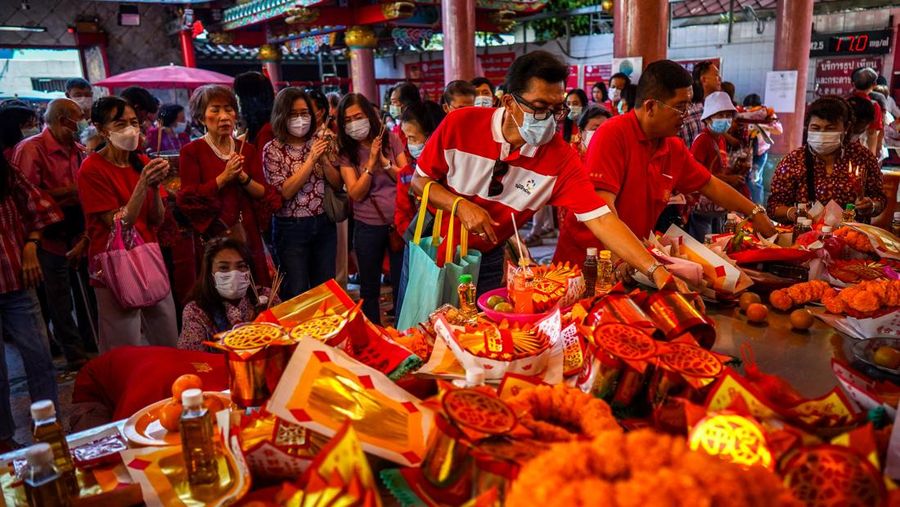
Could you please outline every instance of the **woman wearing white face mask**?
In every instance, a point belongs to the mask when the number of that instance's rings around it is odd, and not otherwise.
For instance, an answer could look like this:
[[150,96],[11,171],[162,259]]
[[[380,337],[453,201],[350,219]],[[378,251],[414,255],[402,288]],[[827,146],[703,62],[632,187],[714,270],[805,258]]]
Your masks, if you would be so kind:
[[583,158],[597,129],[607,120],[612,117],[612,113],[602,106],[590,105],[581,115],[578,122],[578,126],[580,133],[576,144],[574,137],[570,144],[579,154]]
[[271,295],[269,288],[259,287],[254,290],[251,286],[252,257],[245,245],[233,239],[222,238],[207,242],[200,268],[201,275],[197,280],[189,297],[189,301],[184,309],[182,331],[178,341],[178,349],[206,351],[203,341],[211,340],[215,334],[232,329],[236,325],[252,321],[268,306],[269,296],[273,298],[272,305],[281,302],[276,295]]
[[271,123],[275,139],[267,144],[263,151],[263,166],[268,183],[280,191],[284,204],[275,214],[273,225],[273,235],[277,258],[286,276],[280,292],[286,300],[335,277],[336,227],[325,213],[324,202],[325,184],[339,190],[344,185],[337,170],[328,162],[326,157],[330,140],[314,136],[319,126],[310,97],[299,88],[291,87],[280,91],[275,99]]
[[191,142],[188,130],[188,124],[184,109],[180,104],[165,104],[160,107],[157,118],[158,126],[151,127],[147,132],[146,141],[149,153],[170,152],[179,152],[182,146]]
[[[114,218],[118,218],[125,228],[130,228],[146,243],[157,242],[156,231],[163,220],[163,209],[158,186],[167,176],[169,169],[168,161],[159,158],[151,160],[136,151],[140,138],[139,122],[133,108],[119,97],[103,97],[93,106],[92,121],[106,141],[106,146],[84,159],[77,177],[79,198],[85,214],[87,233],[90,239],[89,257],[90,273],[96,273],[98,269],[95,263],[96,256],[106,250]],[[174,302],[171,293],[153,306],[137,309],[124,309],[110,290],[92,276],[91,284],[95,289],[98,304],[100,353],[123,345],[176,345],[177,333]]]
[[387,251],[389,256],[394,297],[396,302],[402,262],[402,240],[393,225],[395,207],[397,173],[406,163],[404,147],[398,137],[387,131],[379,121],[377,111],[363,95],[351,93],[342,99],[338,108],[339,167],[350,198],[353,202],[354,228],[353,235],[361,288],[360,293],[363,300],[363,312],[373,322],[380,323],[379,297],[380,293],[381,267]]
[[587,94],[582,89],[573,89],[567,93],[565,101],[568,111],[567,115],[561,124],[563,138],[567,143],[580,142],[580,130],[578,127],[578,122],[583,112],[588,104]]
[[858,221],[866,221],[883,211],[886,201],[880,168],[872,153],[859,143],[849,141],[848,131],[852,124],[852,113],[847,101],[838,97],[830,96],[817,99],[808,107],[806,117],[806,143],[783,158],[776,169],[772,180],[768,208],[770,216],[783,223],[794,223],[798,216],[797,203],[811,204],[816,201],[826,204],[832,199],[843,208],[848,204],[855,204]]

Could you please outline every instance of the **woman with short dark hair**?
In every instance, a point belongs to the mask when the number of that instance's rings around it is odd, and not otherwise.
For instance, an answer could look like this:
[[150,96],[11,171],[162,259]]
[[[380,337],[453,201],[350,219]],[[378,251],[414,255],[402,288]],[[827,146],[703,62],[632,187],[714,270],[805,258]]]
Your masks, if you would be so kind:
[[263,163],[266,179],[281,195],[284,205],[275,212],[273,235],[277,258],[286,276],[280,292],[287,300],[335,277],[336,243],[336,226],[325,213],[324,202],[325,184],[337,189],[343,186],[339,173],[326,159],[330,141],[315,135],[319,124],[310,96],[299,88],[289,87],[280,91],[276,97],[271,122],[275,139],[268,143],[263,150]]
[[851,108],[845,99],[833,95],[816,99],[807,109],[804,145],[791,152],[779,162],[771,182],[771,193],[767,205],[770,216],[783,223],[794,223],[800,212],[795,204],[804,203],[811,205],[816,201],[826,204],[832,199],[843,208],[848,204],[855,204],[858,220],[865,221],[878,214],[884,209],[887,198],[883,189],[882,175],[878,162],[869,150],[860,143],[850,141],[850,134],[854,121]]
[[190,136],[188,132],[188,125],[183,106],[176,104],[165,104],[158,110],[158,126],[152,127],[148,130],[146,141],[148,151],[152,153],[169,152],[178,152],[182,147],[190,142]]
[[281,207],[281,198],[275,189],[266,184],[259,157],[252,143],[235,140],[234,133],[237,117],[237,100],[231,89],[217,85],[205,85],[194,92],[190,100],[190,108],[195,123],[203,127],[205,135],[184,146],[180,153],[180,172],[182,188],[178,195],[178,209],[189,221],[195,233],[194,244],[194,265],[184,267],[184,273],[176,274],[179,284],[193,284],[202,254],[202,242],[224,236],[235,238],[245,242],[253,255],[255,267],[253,275],[257,284],[268,285],[270,280],[260,231],[267,226],[270,212]]

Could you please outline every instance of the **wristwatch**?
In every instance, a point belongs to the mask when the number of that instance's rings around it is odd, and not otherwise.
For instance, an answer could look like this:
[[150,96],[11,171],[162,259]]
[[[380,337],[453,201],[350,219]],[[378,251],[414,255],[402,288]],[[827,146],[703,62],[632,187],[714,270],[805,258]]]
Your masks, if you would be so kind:
[[762,206],[757,204],[751,211],[749,215],[748,216],[748,220],[752,220],[755,216],[761,213],[765,215],[766,211],[764,207]]
[[655,271],[659,269],[664,267],[663,264],[658,261],[654,261],[647,270],[646,275],[652,281]]

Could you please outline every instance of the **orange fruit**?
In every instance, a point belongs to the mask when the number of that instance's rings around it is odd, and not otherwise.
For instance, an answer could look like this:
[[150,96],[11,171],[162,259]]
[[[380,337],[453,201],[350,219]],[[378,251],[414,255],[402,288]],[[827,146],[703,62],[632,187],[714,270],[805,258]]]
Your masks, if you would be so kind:
[[813,326],[814,320],[813,316],[808,310],[802,309],[794,310],[790,315],[790,320],[792,328],[796,330],[806,330]]
[[182,404],[169,401],[163,406],[159,413],[159,423],[168,431],[175,432],[179,431],[180,427],[179,425],[182,412]]
[[748,306],[746,310],[748,321],[758,323],[764,322],[766,320],[768,313],[768,309],[765,305],[758,303],[753,303]]
[[204,395],[204,400],[203,402],[205,407],[212,416],[213,416],[220,411],[224,410],[225,407],[223,402],[219,397],[212,395]]
[[185,390],[194,388],[202,390],[202,381],[199,376],[192,374],[184,374],[177,378],[172,385],[173,402],[181,403],[182,399],[182,394]]
[[752,304],[757,303],[761,303],[761,299],[759,295],[755,293],[750,292],[746,292],[740,295],[739,301],[739,305],[742,311],[746,311],[748,307]]

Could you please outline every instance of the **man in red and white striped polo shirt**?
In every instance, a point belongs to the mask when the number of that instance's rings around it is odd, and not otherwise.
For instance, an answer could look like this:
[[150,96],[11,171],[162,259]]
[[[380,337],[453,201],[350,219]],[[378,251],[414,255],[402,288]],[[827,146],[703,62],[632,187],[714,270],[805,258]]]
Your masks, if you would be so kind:
[[538,209],[547,204],[567,208],[619,257],[662,285],[670,274],[650,255],[633,234],[595,193],[577,154],[556,132],[556,122],[567,114],[564,100],[568,67],[546,51],[536,51],[518,58],[509,69],[507,76],[507,90],[498,109],[467,108],[451,112],[429,139],[419,160],[412,188],[420,195],[426,184],[433,180],[439,183],[430,189],[429,204],[448,211],[457,197],[464,197],[457,210],[457,215],[473,236],[469,244],[483,253],[478,282],[479,294],[501,286],[503,266],[503,243],[514,234],[512,214],[518,224],[524,224]]

